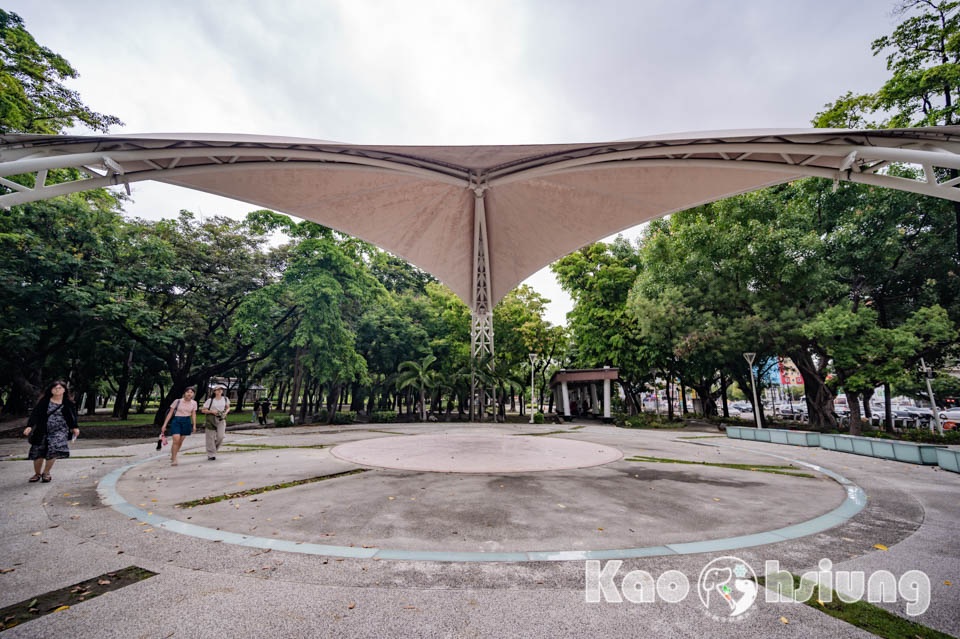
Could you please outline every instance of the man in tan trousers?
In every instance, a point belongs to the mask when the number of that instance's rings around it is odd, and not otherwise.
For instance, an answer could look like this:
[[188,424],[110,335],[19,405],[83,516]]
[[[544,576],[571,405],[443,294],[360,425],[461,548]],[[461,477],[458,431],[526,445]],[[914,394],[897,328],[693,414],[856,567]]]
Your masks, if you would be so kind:
[[230,401],[224,394],[225,388],[221,385],[215,385],[212,389],[212,395],[202,405],[201,412],[205,414],[205,441],[208,460],[216,460],[216,454],[225,436],[226,416],[230,411]]

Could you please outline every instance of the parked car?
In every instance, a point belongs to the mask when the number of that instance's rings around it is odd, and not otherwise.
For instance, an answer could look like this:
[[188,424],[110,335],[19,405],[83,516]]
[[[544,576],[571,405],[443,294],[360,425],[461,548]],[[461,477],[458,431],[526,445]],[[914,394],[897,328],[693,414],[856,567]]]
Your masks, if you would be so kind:
[[941,410],[938,414],[941,424],[944,430],[952,430],[958,428],[960,425],[960,409],[952,409],[950,410]]

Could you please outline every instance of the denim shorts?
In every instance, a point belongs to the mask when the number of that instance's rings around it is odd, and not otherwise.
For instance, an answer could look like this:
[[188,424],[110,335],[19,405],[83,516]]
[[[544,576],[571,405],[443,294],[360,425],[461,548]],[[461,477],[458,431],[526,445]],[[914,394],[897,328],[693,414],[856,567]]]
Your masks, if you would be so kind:
[[191,434],[193,430],[191,418],[188,417],[174,416],[168,424],[168,428],[170,435],[176,435],[187,436]]

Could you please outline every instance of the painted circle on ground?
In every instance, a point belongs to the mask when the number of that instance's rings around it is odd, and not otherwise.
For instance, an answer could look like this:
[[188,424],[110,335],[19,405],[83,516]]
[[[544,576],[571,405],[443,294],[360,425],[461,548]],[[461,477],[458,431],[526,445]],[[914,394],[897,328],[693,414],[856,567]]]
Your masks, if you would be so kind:
[[207,527],[166,517],[140,508],[126,501],[117,491],[117,483],[128,470],[167,457],[163,455],[154,456],[114,469],[98,482],[97,491],[102,503],[131,518],[176,534],[234,545],[304,554],[349,558],[384,559],[422,561],[465,562],[581,561],[587,559],[622,559],[728,551],[797,539],[821,532],[842,524],[861,511],[866,506],[866,495],[862,489],[846,478],[821,466],[780,455],[729,445],[701,444],[713,448],[725,448],[750,452],[787,461],[823,474],[842,486],[847,496],[841,504],[829,512],[809,520],[772,530],[731,537],[631,548],[575,548],[539,551],[502,552],[482,550],[475,551],[417,550],[364,546],[338,546],[259,536]]
[[448,473],[513,473],[575,469],[598,466],[618,461],[624,454],[616,448],[587,441],[524,435],[494,434],[438,435],[418,435],[402,437],[389,437],[345,443],[334,447],[331,452],[336,458],[360,465],[399,470]]

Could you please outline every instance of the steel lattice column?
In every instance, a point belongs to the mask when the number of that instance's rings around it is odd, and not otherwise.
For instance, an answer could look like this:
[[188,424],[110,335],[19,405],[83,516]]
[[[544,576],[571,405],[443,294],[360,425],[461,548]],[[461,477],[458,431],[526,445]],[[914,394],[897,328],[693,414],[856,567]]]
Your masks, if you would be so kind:
[[479,407],[479,420],[484,420],[485,409],[492,397],[492,389],[483,384],[478,385],[475,367],[479,361],[486,362],[493,371],[494,340],[493,319],[491,300],[491,288],[485,204],[485,187],[475,186],[473,261],[473,289],[471,315],[471,370],[471,404],[470,408],[471,422],[475,417],[475,407]]

